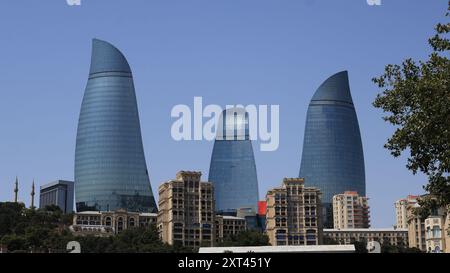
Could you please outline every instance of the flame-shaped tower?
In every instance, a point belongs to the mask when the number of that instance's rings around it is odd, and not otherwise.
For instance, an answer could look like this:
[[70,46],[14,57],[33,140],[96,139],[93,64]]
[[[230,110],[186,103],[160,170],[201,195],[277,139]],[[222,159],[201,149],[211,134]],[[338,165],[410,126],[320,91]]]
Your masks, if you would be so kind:
[[323,214],[325,227],[332,227],[332,210],[331,206],[333,196],[348,191],[356,191],[362,196],[366,195],[365,180],[365,172],[363,151],[358,120],[351,96],[347,70],[336,74],[327,79],[316,91],[308,107],[300,171],[299,176],[305,179],[305,185],[317,187],[321,190],[323,206],[326,210]]
[[126,59],[120,51],[112,45],[104,41],[93,39],[90,72],[82,103],[77,132],[75,159],[75,190],[77,211],[95,210],[106,211],[120,209],[139,212],[153,212],[157,210],[149,179],[144,153],[135,90],[131,70]]
[[233,215],[240,209],[250,209],[256,214],[258,198],[258,185],[256,167],[252,145],[249,133],[249,119],[248,114],[244,108],[235,107],[230,109],[224,110],[219,120],[219,124],[211,158],[209,174],[209,181],[214,183],[216,203],[216,210],[220,213]]

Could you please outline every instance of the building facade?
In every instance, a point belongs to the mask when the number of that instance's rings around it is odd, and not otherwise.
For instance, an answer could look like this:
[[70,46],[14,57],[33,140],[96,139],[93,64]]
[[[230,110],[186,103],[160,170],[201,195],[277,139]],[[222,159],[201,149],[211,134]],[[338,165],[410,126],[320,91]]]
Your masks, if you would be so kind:
[[305,181],[301,178],[284,178],[281,187],[269,190],[266,196],[267,207],[266,216],[266,232],[269,238],[271,246],[290,245],[317,245],[322,243],[321,203],[321,194],[319,189],[312,187],[305,187]]
[[426,217],[424,227],[425,225],[425,233],[426,251],[428,252],[435,253],[450,252],[450,250],[446,252],[446,232],[447,230],[445,224],[446,219],[442,216],[431,216],[427,218]]
[[53,182],[40,186],[40,191],[39,208],[44,208],[49,205],[55,205],[59,207],[64,213],[69,213],[73,212],[74,198],[74,182],[62,180],[58,180]]
[[122,53],[112,45],[104,41],[94,39],[93,42],[90,72],[81,107],[77,132],[75,158],[75,194],[77,211],[111,211],[119,209],[140,212],[156,212],[157,209],[151,187],[144,154],[137,104],[131,69]]
[[368,198],[363,196],[359,196],[357,192],[353,191],[347,191],[342,194],[338,194],[333,197],[333,209],[334,229],[370,228],[370,216],[369,211]]
[[382,244],[387,243],[391,245],[398,246],[408,246],[408,229],[398,229],[388,228],[384,229],[374,228],[353,228],[351,229],[324,229],[323,232],[324,238],[331,239],[335,241],[340,244],[352,244],[355,242],[365,242],[376,241]]
[[395,228],[406,229],[408,228],[407,214],[408,206],[412,206],[417,203],[417,200],[418,196],[408,195],[407,197],[396,201],[395,203],[396,219],[396,223]]
[[232,108],[224,111],[219,119],[219,124],[211,158],[208,182],[214,183],[216,203],[216,210],[221,214],[236,215],[236,211],[240,208],[251,208],[256,215],[258,198],[258,184],[256,168],[252,144],[250,139],[249,120],[249,114],[242,108]]
[[415,215],[415,209],[419,207],[419,203],[415,203],[407,206],[407,218],[408,236],[409,248],[417,248],[422,251],[426,251],[425,228],[424,218],[423,220],[419,215]]
[[257,215],[258,225],[260,227],[260,231],[263,232],[265,232],[266,228],[266,219],[267,205],[267,201],[265,200],[263,201],[259,201],[258,204],[258,211]]
[[202,246],[213,246],[216,240],[215,221],[215,211],[214,188],[212,182],[205,182],[201,181],[201,172],[179,171],[176,176],[176,179],[163,183],[159,188],[159,198],[158,229],[163,241],[171,245],[177,244],[188,247],[195,248]]
[[216,242],[219,243],[221,242],[228,237],[237,235],[242,232],[247,230],[247,228],[246,219],[244,218],[232,216],[222,215],[216,215],[215,217],[216,229]]
[[116,211],[86,211],[75,213],[73,220],[73,225],[69,227],[73,234],[80,236],[88,235],[103,236],[108,236],[117,234],[129,228],[142,227],[146,227],[150,225],[156,225],[157,221],[157,213],[149,213],[129,212],[125,210],[118,210]]
[[351,96],[347,70],[329,77],[317,90],[312,98],[308,108],[305,129],[303,148],[299,177],[305,178],[306,185],[320,189],[322,194],[324,226],[332,228],[333,224],[332,209],[332,199],[334,195],[348,191],[357,191],[361,196],[366,196],[364,157],[359,126],[355,108]]

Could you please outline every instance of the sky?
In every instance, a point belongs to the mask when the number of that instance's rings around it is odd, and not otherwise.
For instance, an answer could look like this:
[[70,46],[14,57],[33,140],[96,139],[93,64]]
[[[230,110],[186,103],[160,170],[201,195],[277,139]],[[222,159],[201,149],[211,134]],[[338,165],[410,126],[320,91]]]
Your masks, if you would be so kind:
[[426,176],[414,175],[405,168],[407,155],[396,159],[382,146],[395,129],[382,120],[383,112],[373,107],[372,102],[380,91],[371,79],[382,74],[385,65],[401,63],[406,57],[424,61],[431,52],[426,40],[433,35],[436,23],[444,21],[447,0],[382,0],[382,6],[369,6],[365,0],[340,1],[310,0],[81,0],[81,6],[68,6],[65,0],[27,1],[23,0],[4,0],[0,9],[0,201],[12,200],[15,176],[19,176],[19,200],[30,203],[29,194],[33,178],[37,186],[59,179],[73,180],[76,131],[81,102],[89,71],[92,38],[100,38],[110,42],[120,49],[129,61],[134,77],[145,153],[154,195],[162,182],[172,179],[178,170],[195,170],[203,172],[203,179],[207,180],[213,141],[174,141],[169,131],[175,119],[170,116],[173,105],[185,104],[192,108],[195,96],[203,96],[203,104],[280,105],[280,143],[277,151],[261,152],[257,141],[254,146],[261,200],[269,189],[280,185],[283,177],[297,177],[299,171],[307,106],[313,94],[323,81],[336,72],[348,70],[351,90],[360,125],[365,159],[367,193],[371,210],[372,227],[390,227],[395,223],[393,202],[407,195],[423,193]]

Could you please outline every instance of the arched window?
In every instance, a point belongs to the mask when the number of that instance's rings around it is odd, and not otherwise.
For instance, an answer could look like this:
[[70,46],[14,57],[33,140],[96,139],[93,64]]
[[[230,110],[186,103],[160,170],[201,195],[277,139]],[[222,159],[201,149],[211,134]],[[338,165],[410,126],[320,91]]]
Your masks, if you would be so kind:
[[135,219],[134,218],[130,218],[129,221],[129,225],[130,227],[134,227],[135,225]]
[[117,221],[117,231],[119,232],[123,230],[123,218],[121,217],[119,217]]
[[106,217],[105,221],[105,225],[107,226],[111,226],[112,225],[111,221],[111,217],[107,216],[109,217]]

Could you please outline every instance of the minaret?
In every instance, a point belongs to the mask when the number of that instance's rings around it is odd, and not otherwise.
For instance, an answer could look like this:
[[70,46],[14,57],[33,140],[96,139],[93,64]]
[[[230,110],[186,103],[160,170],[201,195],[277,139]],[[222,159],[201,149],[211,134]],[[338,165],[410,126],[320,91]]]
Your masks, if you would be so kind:
[[14,191],[15,195],[14,202],[17,203],[18,199],[18,179],[16,175],[15,187]]
[[32,186],[31,197],[31,209],[34,209],[34,201],[35,191],[34,178],[33,180]]

